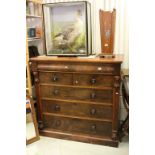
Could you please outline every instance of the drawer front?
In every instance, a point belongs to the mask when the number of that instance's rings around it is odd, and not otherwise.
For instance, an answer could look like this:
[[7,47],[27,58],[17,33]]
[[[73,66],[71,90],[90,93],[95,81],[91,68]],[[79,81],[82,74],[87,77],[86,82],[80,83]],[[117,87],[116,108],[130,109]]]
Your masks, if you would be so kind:
[[68,132],[78,133],[89,134],[104,136],[106,136],[110,137],[112,132],[112,126],[110,122],[94,121],[85,120],[69,118],[53,116],[48,115],[44,115],[43,120],[44,118],[44,124],[45,128],[48,128],[60,130]]
[[112,107],[110,106],[97,105],[84,103],[76,103],[60,101],[50,100],[52,101],[46,100],[42,100],[42,104],[43,112],[54,113],[67,115],[76,116],[89,117],[96,118],[107,119],[111,120],[112,118]]
[[112,103],[112,90],[97,90],[93,89],[77,88],[63,87],[55,86],[45,85],[41,85],[41,95],[42,99],[44,97],[55,99],[75,100],[90,101],[97,102],[101,102]]
[[79,86],[88,86],[103,87],[113,87],[113,85],[114,81],[113,76],[104,75],[100,74],[73,74],[73,84]]
[[100,63],[74,63],[60,62],[62,63],[59,62],[55,63],[49,63],[47,64],[43,63],[39,63],[37,67],[40,70],[55,71],[72,72],[80,72],[87,73],[85,72],[92,73],[103,73],[112,75],[115,74],[120,74],[120,64],[116,64]]
[[68,85],[72,85],[72,80],[73,82],[72,78],[72,74],[66,73],[49,72],[40,72],[39,75],[39,79],[40,83],[44,83],[55,84],[61,84]]

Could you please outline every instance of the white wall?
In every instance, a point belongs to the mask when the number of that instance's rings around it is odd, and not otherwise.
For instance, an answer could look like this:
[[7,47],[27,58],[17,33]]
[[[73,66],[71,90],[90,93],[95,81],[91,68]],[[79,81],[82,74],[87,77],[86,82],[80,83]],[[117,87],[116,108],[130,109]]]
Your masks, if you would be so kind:
[[[112,11],[114,7],[115,9],[116,7],[116,27],[114,51],[115,54],[124,54],[124,61],[122,65],[122,68],[124,68],[128,69],[129,63],[129,45],[128,47],[129,40],[128,42],[129,34],[129,29],[128,24],[129,26],[128,19],[128,15],[127,0],[86,0],[89,1],[91,3],[92,17],[92,27],[93,45],[93,49],[96,53],[100,53],[101,49],[100,33],[99,14],[99,9],[105,10],[108,11]],[[68,1],[82,1],[80,0],[43,0],[44,3],[65,2]]]

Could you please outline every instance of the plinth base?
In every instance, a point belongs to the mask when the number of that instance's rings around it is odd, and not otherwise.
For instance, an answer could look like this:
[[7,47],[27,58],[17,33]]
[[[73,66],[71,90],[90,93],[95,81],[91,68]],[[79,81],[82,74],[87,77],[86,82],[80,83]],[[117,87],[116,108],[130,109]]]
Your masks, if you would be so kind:
[[103,58],[115,58],[115,55],[113,54],[107,54],[102,53],[98,54],[98,57]]

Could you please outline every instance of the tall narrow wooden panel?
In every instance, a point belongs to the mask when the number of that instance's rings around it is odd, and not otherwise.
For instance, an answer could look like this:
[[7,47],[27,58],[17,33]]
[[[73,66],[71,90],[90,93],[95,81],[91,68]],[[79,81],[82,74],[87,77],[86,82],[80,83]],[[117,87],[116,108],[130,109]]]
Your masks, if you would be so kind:
[[102,51],[100,52],[104,55],[108,55],[106,54],[110,55],[111,54],[112,56],[114,49],[114,44],[115,28],[116,12],[115,8],[113,11],[113,12],[106,11],[100,10],[99,14],[100,18],[100,26],[101,42],[101,47]]

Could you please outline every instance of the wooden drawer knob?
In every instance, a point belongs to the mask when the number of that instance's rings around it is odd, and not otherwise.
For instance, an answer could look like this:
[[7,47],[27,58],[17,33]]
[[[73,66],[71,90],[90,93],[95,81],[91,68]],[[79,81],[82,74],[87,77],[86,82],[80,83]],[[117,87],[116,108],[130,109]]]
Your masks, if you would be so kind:
[[94,131],[96,131],[96,125],[95,124],[91,126],[91,130]]
[[60,111],[60,106],[58,105],[55,106],[55,111]]
[[102,70],[102,67],[98,67],[97,70],[100,71]]
[[97,114],[96,113],[96,108],[95,110],[94,108],[90,110],[90,114],[93,115]]
[[38,128],[41,130],[45,129],[44,128],[43,122],[42,121],[38,121]]
[[96,98],[96,94],[94,93],[92,93],[90,97],[92,98],[90,99],[95,99]]
[[94,78],[92,78],[91,81],[92,84],[95,84],[96,83],[96,79]]
[[75,84],[78,84],[79,83],[78,80],[75,80]]
[[69,67],[67,66],[64,67],[65,69],[69,69]]
[[54,82],[58,81],[58,78],[55,74],[52,79]]
[[58,95],[59,93],[59,91],[58,90],[54,90],[53,93],[54,95]]
[[55,125],[57,126],[55,127],[59,127],[61,125],[61,121],[59,120],[57,120]]

